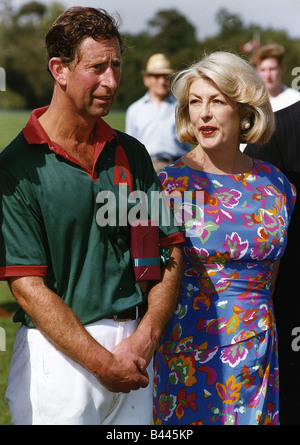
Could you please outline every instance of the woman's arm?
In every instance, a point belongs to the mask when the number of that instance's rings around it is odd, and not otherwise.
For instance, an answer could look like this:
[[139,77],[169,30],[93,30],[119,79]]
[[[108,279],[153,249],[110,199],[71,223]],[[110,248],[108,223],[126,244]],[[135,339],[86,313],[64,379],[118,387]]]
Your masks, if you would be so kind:
[[135,333],[120,343],[115,349],[119,351],[123,350],[137,353],[139,356],[144,357],[148,365],[155,351],[156,346],[159,339],[163,333],[168,322],[176,309],[181,287],[182,280],[184,271],[182,257],[182,250],[180,245],[170,246],[170,259],[168,265],[165,269],[163,275],[162,280],[153,286],[149,292],[148,297],[148,308],[146,313],[142,319]]

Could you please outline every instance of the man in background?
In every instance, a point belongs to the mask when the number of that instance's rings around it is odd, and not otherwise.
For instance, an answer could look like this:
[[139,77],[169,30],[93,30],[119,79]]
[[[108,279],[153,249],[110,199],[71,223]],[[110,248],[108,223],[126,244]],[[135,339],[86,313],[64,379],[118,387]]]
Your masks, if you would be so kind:
[[143,74],[143,81],[145,86],[148,90],[146,94],[128,108],[126,115],[126,132],[143,143],[151,156],[156,171],[185,154],[190,150],[190,144],[179,142],[176,134],[175,121],[175,110],[177,102],[173,95],[169,92],[170,84],[170,75],[174,72],[169,61],[164,54],[159,53],[151,56],[147,63],[145,72]]
[[262,79],[267,87],[272,108],[274,112],[278,110],[286,107],[300,100],[300,93],[294,89],[288,87],[282,83],[282,77],[284,70],[284,59],[285,51],[283,46],[273,43],[262,45],[254,51],[250,59],[251,64],[254,66],[258,74]]
[[299,269],[300,235],[299,236],[300,218],[300,152],[299,148],[300,140],[300,100],[290,106],[275,112],[276,130],[268,143],[262,146],[252,145],[246,146],[244,152],[252,157],[264,160],[277,166],[288,178],[291,183],[297,188],[297,198],[288,232],[288,241],[286,250],[281,260],[273,297],[278,336],[280,379],[279,385],[280,403],[279,417],[281,425],[300,425],[300,389],[299,385],[300,367],[300,352],[293,347],[294,331],[300,329],[300,300],[298,279]]

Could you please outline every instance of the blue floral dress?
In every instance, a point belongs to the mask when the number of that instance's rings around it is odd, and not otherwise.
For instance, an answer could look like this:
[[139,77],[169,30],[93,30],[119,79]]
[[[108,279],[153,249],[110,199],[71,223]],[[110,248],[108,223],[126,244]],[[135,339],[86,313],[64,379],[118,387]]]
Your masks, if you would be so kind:
[[[186,241],[184,247],[185,274],[182,285],[182,292],[177,309],[158,345],[155,362],[154,395],[154,424],[184,425],[205,424],[278,424],[279,410],[279,379],[276,329],[270,290],[273,264],[282,256],[287,240],[287,230],[296,197],[295,189],[277,168],[268,163],[255,160],[253,170],[247,174],[229,175],[210,174],[191,169],[180,159],[158,173],[163,189],[169,194],[175,191],[180,192],[181,198],[172,202],[178,222],[185,234]],[[182,209],[188,216],[182,217]]]

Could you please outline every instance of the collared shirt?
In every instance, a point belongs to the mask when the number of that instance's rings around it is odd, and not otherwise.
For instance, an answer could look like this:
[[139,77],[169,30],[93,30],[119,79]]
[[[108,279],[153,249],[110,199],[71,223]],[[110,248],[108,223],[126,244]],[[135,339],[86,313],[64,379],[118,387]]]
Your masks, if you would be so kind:
[[[50,140],[37,119],[48,109],[44,108],[33,112],[27,126],[0,155],[1,237],[0,260],[0,279],[15,276],[45,276],[48,287],[58,295],[72,308],[84,325],[118,313],[143,301],[143,295],[134,277],[130,253],[130,224],[110,223],[108,217],[106,225],[99,224],[98,214],[104,209],[111,215],[106,201],[97,199],[101,192],[114,199],[111,211],[123,209],[131,190],[140,190],[149,195],[152,190],[160,191],[160,184],[152,166],[151,160],[144,147],[134,138],[112,129],[100,118],[97,122],[94,149],[94,162],[92,172],[88,171],[61,147]],[[159,225],[159,235],[162,246],[183,241],[177,228],[171,223],[168,227]],[[34,324],[21,309],[15,314],[15,321],[20,321],[30,327]],[[124,180],[128,186],[124,195]],[[130,204],[125,209],[129,214]]]
[[286,87],[288,86],[283,85],[283,91],[278,95],[274,97],[270,97],[270,101],[272,108],[273,112],[274,112],[287,107],[299,101],[300,99],[300,92],[292,88]]
[[177,100],[170,94],[158,108],[157,104],[150,100],[149,93],[147,93],[141,98],[130,106],[126,113],[126,132],[140,141],[144,144],[152,159],[158,160],[162,159],[173,160],[178,158],[189,152],[191,147],[188,143],[180,143],[176,135],[175,118],[175,112]]

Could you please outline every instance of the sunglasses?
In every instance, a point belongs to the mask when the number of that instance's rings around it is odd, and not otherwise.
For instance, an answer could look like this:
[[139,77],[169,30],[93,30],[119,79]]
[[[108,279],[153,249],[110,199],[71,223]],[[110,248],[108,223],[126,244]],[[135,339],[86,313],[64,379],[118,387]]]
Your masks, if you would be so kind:
[[165,79],[169,79],[170,78],[170,74],[147,74],[148,77],[152,77],[156,79],[158,79],[162,77]]

